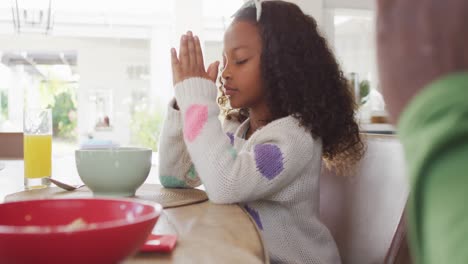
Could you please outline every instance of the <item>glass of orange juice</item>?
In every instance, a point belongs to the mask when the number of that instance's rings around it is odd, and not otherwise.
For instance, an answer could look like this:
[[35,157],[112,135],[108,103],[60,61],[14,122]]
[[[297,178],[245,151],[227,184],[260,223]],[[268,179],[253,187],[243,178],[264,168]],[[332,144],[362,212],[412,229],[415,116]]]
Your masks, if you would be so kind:
[[52,115],[50,109],[26,109],[24,113],[24,139],[23,143],[24,147],[24,185],[26,190],[43,188],[48,187],[50,183],[49,179],[51,175],[52,159]]

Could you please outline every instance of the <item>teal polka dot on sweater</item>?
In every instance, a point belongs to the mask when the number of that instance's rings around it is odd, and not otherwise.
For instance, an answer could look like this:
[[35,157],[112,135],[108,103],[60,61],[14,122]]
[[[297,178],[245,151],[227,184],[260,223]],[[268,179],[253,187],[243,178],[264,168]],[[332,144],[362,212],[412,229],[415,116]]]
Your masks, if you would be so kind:
[[237,156],[237,152],[234,148],[230,148],[229,151],[229,152],[233,159],[235,159]]
[[195,166],[192,164],[188,172],[188,177],[192,179],[196,179],[197,175],[197,173],[195,169]]
[[160,181],[163,186],[167,188],[182,188],[187,187],[184,181],[183,181],[172,176],[160,176]]

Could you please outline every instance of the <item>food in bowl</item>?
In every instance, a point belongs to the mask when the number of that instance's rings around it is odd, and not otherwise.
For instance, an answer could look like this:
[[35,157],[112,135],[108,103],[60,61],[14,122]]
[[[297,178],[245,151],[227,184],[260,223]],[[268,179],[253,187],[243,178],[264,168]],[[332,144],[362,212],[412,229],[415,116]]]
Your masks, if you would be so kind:
[[[59,230],[65,232],[73,232],[86,229],[91,229],[96,228],[96,224],[89,224],[81,218],[78,218],[66,225],[61,226],[57,226],[57,230]],[[22,231],[26,233],[48,232],[51,232],[54,228],[54,226],[41,226],[29,225],[31,226],[26,226],[22,227]]]
[[78,218],[74,220],[74,221],[67,225],[63,226],[63,229],[61,229],[65,232],[71,232],[88,229],[96,228],[96,224],[89,224],[81,218]]

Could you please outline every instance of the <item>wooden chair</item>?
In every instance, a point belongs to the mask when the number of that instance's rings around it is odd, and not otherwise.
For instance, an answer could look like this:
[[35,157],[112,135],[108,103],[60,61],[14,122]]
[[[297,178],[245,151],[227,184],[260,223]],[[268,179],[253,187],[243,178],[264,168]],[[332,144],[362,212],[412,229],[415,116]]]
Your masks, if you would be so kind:
[[404,210],[408,196],[409,189],[406,176],[402,147],[397,138],[392,136],[380,136],[370,135],[365,137],[367,142],[367,153],[359,165],[356,175],[338,176],[328,171],[323,172],[320,182],[321,191],[320,211],[322,220],[330,230],[336,241],[344,264],[354,264],[409,263],[409,255],[402,256],[406,246],[406,227],[404,219]]
[[408,243],[407,238],[407,227],[406,216],[405,211],[402,216],[399,224],[395,233],[391,244],[384,262],[386,264],[412,264]]
[[11,132],[13,133],[7,132],[0,132],[0,158],[3,159],[23,159],[23,133],[19,132]]

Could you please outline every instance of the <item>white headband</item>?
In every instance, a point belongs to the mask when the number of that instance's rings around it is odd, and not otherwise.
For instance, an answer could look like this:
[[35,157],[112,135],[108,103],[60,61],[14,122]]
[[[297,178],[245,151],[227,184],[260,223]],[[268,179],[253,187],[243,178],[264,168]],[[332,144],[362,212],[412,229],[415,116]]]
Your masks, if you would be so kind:
[[262,0],[254,0],[255,5],[256,9],[256,18],[257,22],[259,22],[261,17],[262,9]]
[[[253,6],[255,6],[256,10],[256,18],[257,22],[259,22],[261,17],[262,9],[262,0],[250,0],[246,2],[245,2],[239,10],[241,10],[248,7]],[[238,10],[236,13],[239,12]],[[235,14],[234,15],[235,17]]]

